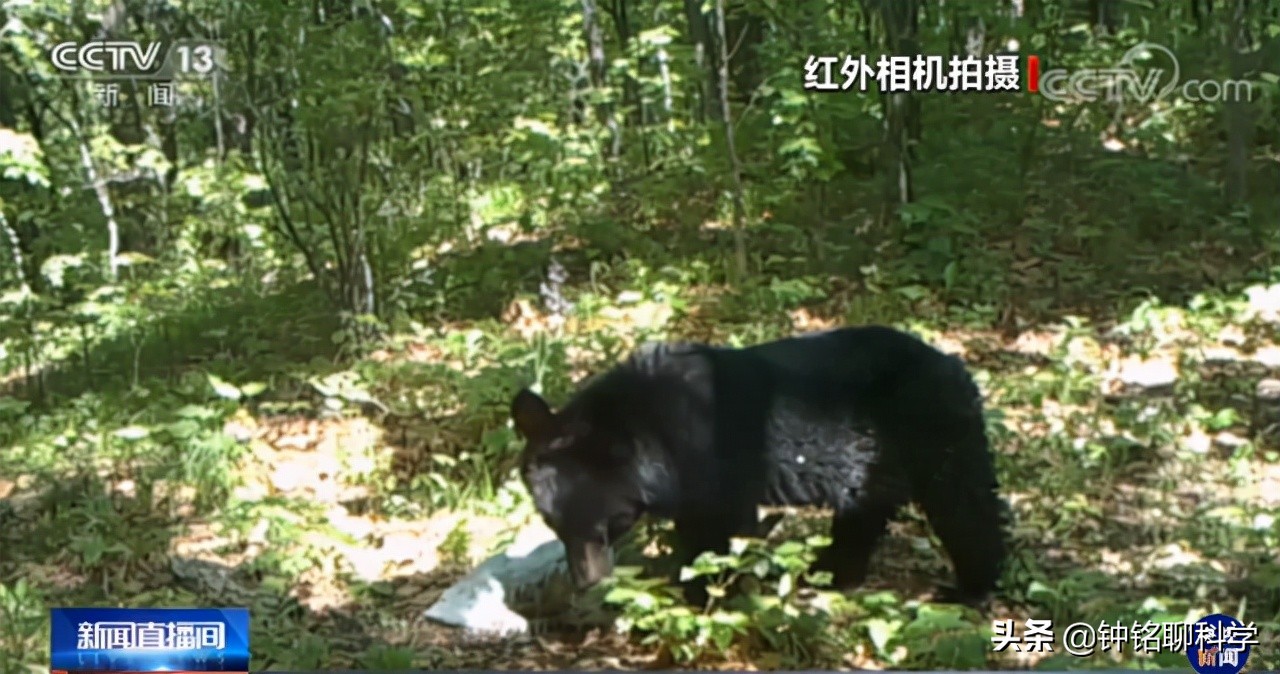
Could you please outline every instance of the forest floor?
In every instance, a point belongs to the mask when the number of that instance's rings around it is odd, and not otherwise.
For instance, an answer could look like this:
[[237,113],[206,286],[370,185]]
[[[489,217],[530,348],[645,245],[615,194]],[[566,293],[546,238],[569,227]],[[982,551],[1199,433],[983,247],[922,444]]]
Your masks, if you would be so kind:
[[[505,423],[505,404],[521,372],[542,368],[565,373],[548,388],[562,394],[570,380],[605,366],[646,334],[724,342],[768,337],[670,300],[621,296],[589,315],[560,324],[525,300],[510,303],[502,319],[409,330],[350,367],[316,367],[307,377],[262,375],[263,388],[205,362],[165,391],[98,391],[46,414],[14,417],[9,446],[0,451],[0,604],[0,646],[7,668],[38,670],[47,645],[46,608],[69,605],[236,605],[252,609],[254,668],[645,669],[681,666],[711,669],[942,667],[975,664],[1006,668],[1073,664],[1059,646],[1052,654],[991,653],[991,620],[1051,618],[1059,631],[1068,622],[1179,620],[1220,611],[1261,626],[1252,666],[1276,666],[1280,579],[1275,514],[1280,508],[1280,392],[1280,291],[1257,289],[1179,306],[1147,305],[1111,325],[1073,319],[1000,331],[959,327],[942,315],[907,325],[941,348],[966,358],[985,390],[1004,489],[1015,510],[1015,550],[1000,598],[983,614],[965,612],[943,632],[911,629],[933,585],[948,580],[949,569],[919,516],[908,511],[878,554],[872,582],[854,598],[894,597],[895,607],[866,609],[878,617],[841,623],[840,662],[807,660],[743,637],[684,662],[650,632],[565,623],[519,638],[478,638],[421,618],[444,589],[536,521],[511,467],[518,443]],[[790,310],[775,334],[816,330],[855,319],[846,295]],[[1139,656],[1129,649],[1075,660],[1077,666],[1161,664],[1177,667],[1185,655]]]

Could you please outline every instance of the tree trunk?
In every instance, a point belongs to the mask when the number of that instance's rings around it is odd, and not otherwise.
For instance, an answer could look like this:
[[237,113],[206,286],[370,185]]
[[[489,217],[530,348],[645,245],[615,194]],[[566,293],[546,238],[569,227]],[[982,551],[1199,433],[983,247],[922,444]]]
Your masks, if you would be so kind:
[[715,0],[715,16],[716,40],[719,45],[719,71],[718,75],[719,91],[720,116],[725,135],[727,153],[729,158],[732,181],[732,229],[734,238],[736,270],[739,282],[746,277],[747,265],[744,225],[745,215],[745,203],[741,164],[737,155],[730,107],[729,94],[728,50],[725,29],[724,0]]
[[1091,21],[1100,35],[1114,35],[1118,25],[1118,7],[1115,0],[1089,0],[1089,12]]
[[764,79],[760,62],[760,49],[764,40],[766,23],[762,17],[750,11],[746,3],[739,0],[730,4],[727,9],[724,37],[727,43],[730,77],[733,82],[737,99],[744,103],[748,101],[755,90]]
[[717,103],[720,73],[720,51],[716,46],[712,21],[701,11],[701,0],[684,0],[684,4],[690,39],[695,49],[695,60],[698,66],[705,66],[708,77],[705,84],[701,86],[701,104],[697,122],[719,118],[720,110]]
[[21,243],[17,233],[10,225],[2,210],[0,210],[0,227],[3,231],[11,248],[11,254],[20,288],[24,295],[30,292],[30,286],[27,280],[26,270]]
[[[1235,205],[1244,203],[1249,198],[1249,158],[1253,143],[1254,125],[1248,101],[1224,100],[1224,114],[1227,136],[1227,152],[1225,184],[1225,196],[1229,203]],[[1245,52],[1251,46],[1247,22],[1247,0],[1235,0],[1230,15],[1227,41],[1230,78],[1237,81],[1244,79],[1248,67]]]
[[[915,144],[921,136],[919,101],[909,90],[882,93],[885,123],[884,143],[887,166],[885,200],[886,211],[914,200],[914,188],[911,167]],[[920,50],[917,37],[919,0],[895,0],[882,2],[880,9],[886,33],[885,38],[889,53],[901,56],[915,56]]]
[[84,135],[81,125],[75,119],[68,119],[73,134],[76,139],[82,165],[87,181],[95,193],[107,227],[108,239],[108,267],[109,277],[112,281],[116,280],[118,273],[120,245],[120,231],[111,197],[105,182],[101,180],[92,158],[88,138]]
[[[582,9],[589,52],[589,69],[592,87],[599,93],[606,86],[607,68],[603,32],[600,22],[599,13],[595,0],[582,0]],[[617,160],[621,151],[621,133],[613,114],[612,105],[607,101],[600,101],[596,107],[598,121],[609,129],[611,136],[610,158]]]
[[[613,21],[618,39],[621,53],[625,56],[629,54],[632,35],[632,29],[630,19],[628,0],[611,0],[607,6]],[[634,128],[646,125],[645,115],[641,105],[641,98],[637,81],[628,74],[623,77],[623,99],[624,108],[630,108],[630,121]]]

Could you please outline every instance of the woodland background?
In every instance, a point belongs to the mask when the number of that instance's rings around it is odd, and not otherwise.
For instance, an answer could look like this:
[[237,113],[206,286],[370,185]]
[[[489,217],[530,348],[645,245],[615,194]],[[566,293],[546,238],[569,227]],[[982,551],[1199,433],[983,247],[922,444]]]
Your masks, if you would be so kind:
[[[1277,667],[1280,366],[1280,94],[1280,3],[1243,0],[863,0],[856,2],[757,0],[314,0],[310,2],[29,0],[0,2],[0,646],[3,671],[39,671],[47,662],[47,608],[76,605],[243,605],[252,608],[254,669],[276,668],[1007,667],[1186,666],[1184,655],[1100,654],[1087,658],[991,652],[991,618],[1140,622],[1182,620],[1221,610],[1261,626],[1250,667]],[[835,325],[874,322],[909,328],[970,362],[986,393],[1001,476],[1017,515],[1015,556],[992,616],[920,601],[921,592],[949,573],[927,529],[913,513],[896,526],[870,588],[845,598],[800,594],[792,581],[821,533],[803,514],[790,520],[789,544],[755,542],[730,558],[702,560],[698,572],[755,579],[753,596],[683,607],[664,584],[623,577],[596,608],[549,614],[533,638],[472,643],[419,617],[445,587],[534,517],[512,470],[518,444],[505,418],[511,393],[534,381],[556,401],[643,339],[695,339],[740,345]],[[1170,47],[1187,77],[1250,80],[1253,101],[1056,102],[1034,94],[813,93],[802,88],[808,55],[1003,53],[1013,42],[1052,68],[1110,67],[1142,40]],[[175,107],[149,106],[142,85],[122,84],[120,105],[99,105],[90,79],[58,77],[47,56],[57,42],[110,37],[142,41],[205,38],[223,46],[223,77],[181,81]]]

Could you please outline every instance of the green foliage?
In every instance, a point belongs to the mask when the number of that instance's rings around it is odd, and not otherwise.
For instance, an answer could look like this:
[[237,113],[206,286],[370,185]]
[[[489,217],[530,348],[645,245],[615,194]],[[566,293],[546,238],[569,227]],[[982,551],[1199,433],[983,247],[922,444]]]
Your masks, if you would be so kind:
[[815,556],[814,549],[830,543],[822,537],[812,537],[802,542],[788,542],[776,547],[758,540],[734,539],[730,555],[703,554],[681,572],[681,581],[705,579],[710,599],[706,607],[689,607],[679,597],[679,590],[660,580],[639,578],[624,574],[604,600],[621,608],[618,626],[621,630],[644,635],[642,642],[657,645],[678,663],[689,664],[707,657],[725,657],[737,648],[775,653],[784,667],[803,662],[838,662],[840,645],[829,637],[830,615],[823,603],[838,600],[826,593],[819,598],[803,597],[799,585]]
[[361,667],[373,671],[404,671],[413,667],[416,655],[412,649],[400,647],[374,646],[364,653],[361,659]]
[[469,551],[471,543],[471,535],[467,528],[468,521],[464,518],[451,530],[439,547],[438,551],[443,559],[452,564],[464,565],[469,561]]
[[804,540],[777,543],[735,538],[730,555],[703,554],[681,573],[681,580],[706,579],[710,600],[705,607],[690,607],[678,598],[678,590],[657,579],[637,578],[633,569],[621,572],[604,600],[620,608],[617,627],[665,650],[676,663],[685,665],[744,656],[772,667],[840,667],[848,654],[864,647],[893,666],[908,668],[975,668],[985,666],[990,649],[990,631],[976,613],[951,606],[907,606],[893,593],[870,593],[849,597],[820,588],[830,580],[825,573],[811,577],[806,573],[818,550],[830,541],[817,535]]
[[861,598],[859,605],[864,614],[859,621],[863,633],[877,654],[896,667],[907,669],[974,669],[984,667],[990,650],[990,628],[970,612],[955,606],[921,604],[912,610],[891,593],[873,593]]
[[[710,23],[683,2],[385,2],[346,9],[285,3],[209,3],[130,7],[126,21],[144,35],[219,36],[228,69],[221,78],[180,82],[178,107],[150,106],[143,87],[122,86],[119,106],[100,105],[88,76],[62,77],[47,58],[52,45],[100,32],[115,7],[31,0],[0,9],[0,550],[0,670],[43,663],[48,604],[216,604],[229,593],[173,576],[200,554],[180,552],[193,536],[226,536],[212,552],[251,596],[255,647],[273,667],[408,669],[425,661],[398,617],[418,612],[411,579],[368,581],[341,557],[382,545],[343,526],[422,522],[441,509],[501,518],[528,511],[506,407],[516,386],[533,385],[555,400],[647,338],[744,344],[838,323],[903,323],[966,354],[984,389],[1002,482],[1014,498],[1016,557],[1004,580],[1007,611],[1063,620],[1181,619],[1221,608],[1266,623],[1277,610],[1276,436],[1257,385],[1273,373],[1277,332],[1264,300],[1280,273],[1280,206],[1274,198],[1280,30],[1267,3],[1241,3],[1242,12],[1199,12],[1201,3],[1039,3],[919,2],[912,42],[925,54],[1016,51],[1070,71],[1115,65],[1139,41],[1174,48],[1184,79],[1249,79],[1255,99],[1243,106],[1185,100],[1062,102],[1025,94],[919,94],[906,120],[876,90],[819,93],[804,89],[806,56],[889,53],[887,4],[727,2],[730,120],[721,120]],[[984,618],[879,592],[845,598],[799,586],[814,540],[771,547],[755,542],[698,561],[688,573],[711,581],[712,603],[688,608],[666,584],[625,577],[613,591],[626,632],[686,663],[748,656],[758,667],[985,667]],[[338,447],[305,483],[339,483],[326,498],[281,488],[274,460]],[[1179,373],[1170,390],[1115,390],[1122,359],[1161,361]],[[352,596],[317,609],[298,600],[318,574]],[[458,563],[474,542],[461,526],[429,543]],[[362,420],[381,433],[359,457],[354,439],[323,434]],[[744,242],[747,274],[737,274],[736,239]],[[1116,666],[1145,667],[1162,661],[1124,657]],[[887,131],[906,121],[902,149]],[[1263,647],[1250,665],[1275,667]],[[734,201],[746,209],[733,232]],[[553,257],[565,278],[548,279]]]
[[38,590],[24,579],[18,579],[13,585],[0,584],[0,671],[15,671],[42,655],[48,640],[48,610]]

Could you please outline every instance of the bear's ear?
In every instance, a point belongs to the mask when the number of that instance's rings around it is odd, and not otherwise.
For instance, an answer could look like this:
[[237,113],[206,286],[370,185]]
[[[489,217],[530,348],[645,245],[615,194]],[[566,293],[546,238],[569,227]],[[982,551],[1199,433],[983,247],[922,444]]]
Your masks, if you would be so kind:
[[511,407],[511,414],[516,430],[526,439],[533,442],[546,442],[552,439],[556,433],[558,424],[555,416],[550,407],[544,399],[526,387],[518,393],[513,400]]

